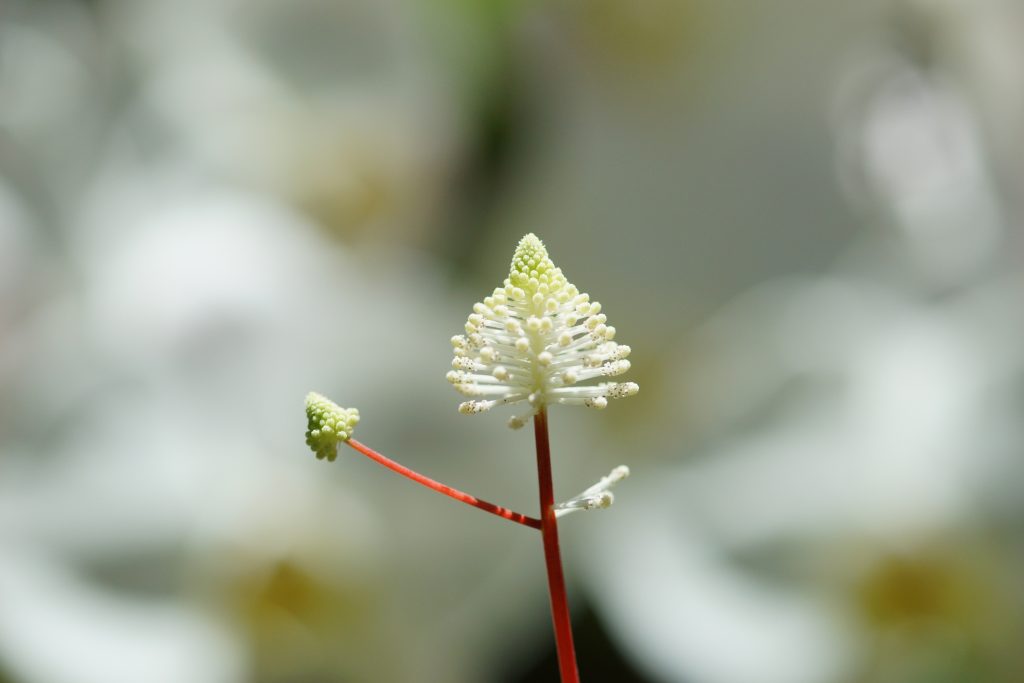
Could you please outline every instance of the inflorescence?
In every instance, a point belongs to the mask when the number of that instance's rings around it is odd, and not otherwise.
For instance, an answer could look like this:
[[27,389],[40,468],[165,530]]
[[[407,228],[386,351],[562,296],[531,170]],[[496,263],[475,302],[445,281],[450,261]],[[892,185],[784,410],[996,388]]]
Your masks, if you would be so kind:
[[359,412],[356,408],[344,409],[322,395],[312,391],[306,398],[306,413],[308,422],[306,434],[306,443],[315,452],[317,459],[336,460],[338,444],[351,438],[354,429],[359,420]]
[[607,318],[601,311],[601,305],[566,280],[560,268],[555,267],[541,241],[532,232],[521,239],[512,260],[509,277],[484,300],[475,304],[465,326],[465,334],[453,337],[454,357],[447,379],[459,392],[473,399],[462,403],[458,409],[465,414],[482,413],[498,405],[526,402],[531,406],[528,413],[510,418],[507,424],[514,429],[522,427],[536,411],[549,404],[580,405],[600,409],[605,408],[610,400],[635,395],[639,388],[636,383],[599,381],[623,374],[630,368],[630,347],[614,342],[615,328],[606,324]]

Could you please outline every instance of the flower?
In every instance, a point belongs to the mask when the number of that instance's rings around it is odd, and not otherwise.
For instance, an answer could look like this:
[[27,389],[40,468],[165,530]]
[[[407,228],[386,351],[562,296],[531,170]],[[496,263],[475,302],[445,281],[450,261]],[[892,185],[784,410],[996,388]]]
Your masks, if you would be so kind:
[[315,392],[310,392],[306,398],[306,411],[308,423],[306,434],[306,442],[316,455],[317,459],[326,459],[333,462],[337,456],[337,447],[340,442],[346,441],[350,438],[359,419],[359,411],[354,408],[348,409],[342,408],[326,397]]
[[616,330],[607,324],[600,304],[578,290],[551,261],[541,240],[531,233],[520,240],[512,260],[509,277],[484,300],[475,304],[465,326],[465,334],[453,337],[454,357],[447,379],[461,393],[475,399],[461,403],[458,410],[465,414],[478,414],[499,405],[529,402],[530,413],[510,418],[508,425],[513,428],[521,428],[534,413],[549,404],[578,405],[601,409],[606,407],[609,399],[631,396],[639,391],[636,383],[601,382],[586,384],[591,380],[621,375],[628,370],[630,347],[613,342]]

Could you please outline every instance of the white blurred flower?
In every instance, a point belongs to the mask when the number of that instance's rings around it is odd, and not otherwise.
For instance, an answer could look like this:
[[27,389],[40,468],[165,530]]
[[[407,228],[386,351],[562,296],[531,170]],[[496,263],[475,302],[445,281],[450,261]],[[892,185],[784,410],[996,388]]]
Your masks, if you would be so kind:
[[[665,680],[698,680],[713,683],[817,683],[843,679],[862,656],[865,636],[849,606],[857,597],[838,590],[886,552],[909,552],[946,531],[971,525],[982,503],[1008,470],[1000,455],[1016,419],[1001,397],[1024,367],[1021,351],[1006,344],[1024,329],[1017,286],[1002,281],[934,307],[895,290],[856,279],[830,278],[824,281],[765,287],[725,310],[702,331],[685,362],[685,385],[701,400],[693,420],[709,445],[697,454],[633,481],[635,495],[592,534],[617,536],[620,551],[597,563],[581,564],[609,628],[625,643],[641,665]],[[665,443],[640,445],[640,449],[671,452],[679,447]],[[782,581],[774,572],[795,572],[800,580]]]
[[161,602],[138,600],[97,586],[49,558],[8,546],[3,551],[5,560],[0,568],[0,595],[4,595],[0,616],[0,655],[5,671],[24,681],[47,681],[51,683],[135,683],[142,680],[153,683],[230,683],[243,679],[243,654],[238,642],[212,619],[191,607],[170,601]]
[[[512,452],[516,444],[495,446],[475,425],[462,428],[462,449],[451,453],[422,430],[445,430],[460,418],[426,397],[442,389],[432,368],[447,358],[443,321],[456,313],[440,290],[432,262],[405,254],[356,253],[333,242],[302,217],[266,197],[220,189],[196,195],[165,186],[147,206],[111,204],[88,220],[118,219],[121,236],[100,246],[75,243],[76,289],[55,280],[53,305],[20,320],[16,358],[0,345],[0,365],[11,368],[18,432],[0,437],[6,475],[0,483],[0,555],[44,555],[57,575],[81,574],[72,587],[98,606],[92,643],[97,657],[115,658],[121,616],[129,613],[140,647],[169,672],[181,672],[207,654],[230,663],[242,647],[242,670],[259,666],[285,680],[305,676],[317,667],[353,680],[403,681],[425,670],[433,680],[466,681],[509,653],[508,634],[529,631],[544,602],[508,599],[543,585],[531,570],[510,572],[535,550],[530,538],[495,534],[487,522],[436,501],[439,523],[426,523],[418,512],[432,500],[388,493],[404,485],[347,463],[342,479],[308,466],[294,437],[294,398],[313,384],[343,396],[358,396],[362,407],[418,429],[383,432],[383,446],[429,463],[430,473],[467,483],[486,481],[494,497],[513,498],[522,489],[512,458],[497,458],[485,474],[475,475],[470,464],[484,447]],[[63,610],[17,578],[24,601],[0,600],[0,622],[37,621],[44,631],[72,633],[80,620],[74,609]],[[25,639],[0,639],[0,661],[17,661],[17,680],[49,680],[43,655],[81,663],[68,643],[48,641],[49,651],[28,645]],[[397,354],[379,343],[382,329],[398,331],[410,323],[437,342],[421,355]],[[117,582],[120,572],[159,582],[160,595],[136,593]],[[458,559],[468,537],[496,562],[466,566]],[[83,570],[97,562],[116,575],[108,585]],[[403,658],[383,661],[380,652],[402,642]],[[381,376],[401,377],[404,389],[398,397]],[[98,680],[122,680],[108,670],[96,667]],[[353,296],[378,279],[371,296]],[[310,596],[312,608],[290,593]],[[135,680],[147,679],[144,671],[131,669]],[[164,650],[151,650],[165,633]],[[182,673],[178,680],[208,681]],[[225,669],[210,664],[211,677]]]

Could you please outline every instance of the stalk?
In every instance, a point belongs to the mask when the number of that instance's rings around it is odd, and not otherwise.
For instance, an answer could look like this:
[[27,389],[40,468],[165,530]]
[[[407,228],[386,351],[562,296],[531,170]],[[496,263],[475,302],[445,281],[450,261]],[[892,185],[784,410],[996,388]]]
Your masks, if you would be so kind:
[[459,501],[503,518],[534,529],[542,529],[542,521],[478,498],[469,494],[429,478],[394,461],[354,439],[349,438],[346,443],[357,451],[389,469],[433,490]]
[[541,517],[541,525],[552,615],[560,674],[562,683],[579,683],[579,677],[574,648],[570,615],[560,554],[554,497],[546,407],[541,409],[534,417]]

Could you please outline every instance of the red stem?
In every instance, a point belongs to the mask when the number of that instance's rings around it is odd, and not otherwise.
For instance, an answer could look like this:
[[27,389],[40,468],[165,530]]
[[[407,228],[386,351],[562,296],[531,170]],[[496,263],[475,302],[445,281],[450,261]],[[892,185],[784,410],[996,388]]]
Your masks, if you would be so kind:
[[[361,443],[353,439],[346,441],[352,448],[391,470],[429,488],[462,502],[506,519],[531,528],[542,530],[543,526],[541,520],[518,513],[511,510],[483,500],[420,474],[392,460]],[[552,509],[552,522],[555,515]]]
[[562,683],[579,683],[579,675],[575,656],[571,623],[559,546],[557,523],[554,505],[554,496],[546,409],[542,408],[534,418],[541,514],[541,527],[557,653]]

